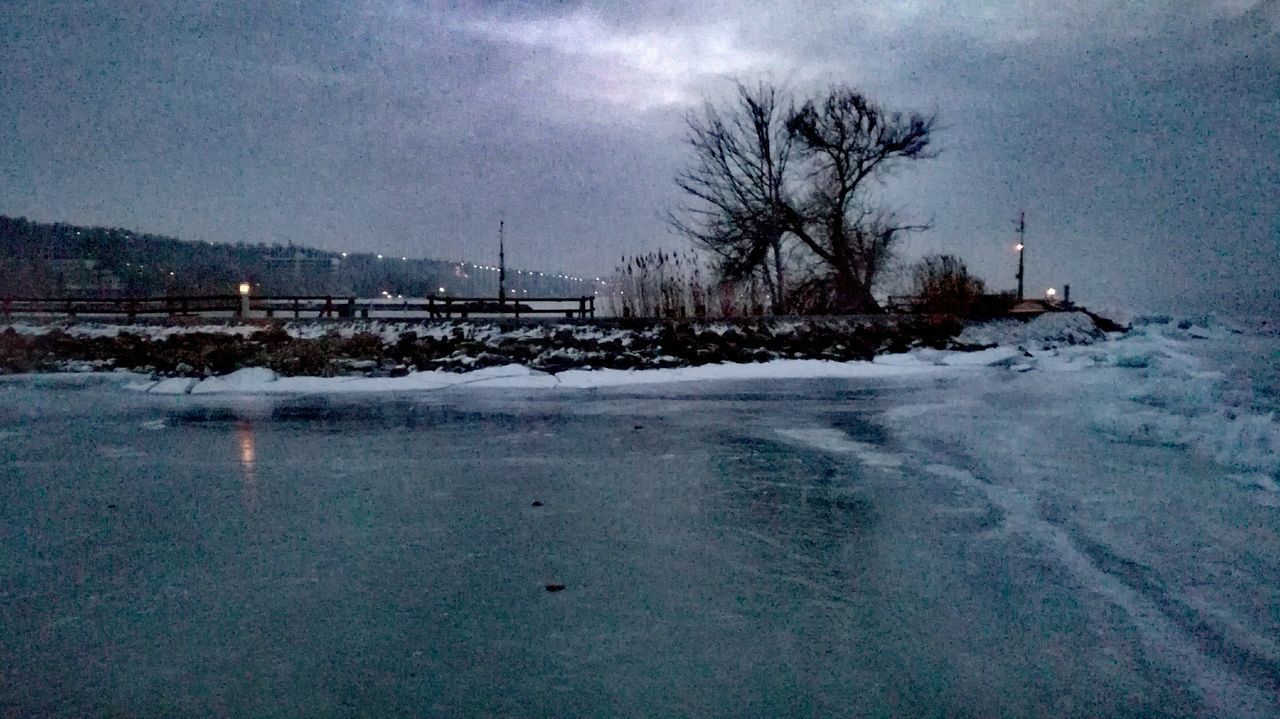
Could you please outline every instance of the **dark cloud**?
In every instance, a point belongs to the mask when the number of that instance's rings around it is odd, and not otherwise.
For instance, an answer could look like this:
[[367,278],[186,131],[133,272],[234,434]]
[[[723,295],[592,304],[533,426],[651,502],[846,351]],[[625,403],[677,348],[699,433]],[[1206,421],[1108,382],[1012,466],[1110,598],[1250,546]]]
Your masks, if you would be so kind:
[[1194,293],[1274,294],[1267,284],[1280,273],[1279,6],[1276,2],[975,2],[960,3],[710,3],[204,3],[156,4],[13,3],[0,10],[0,211],[42,219],[118,225],[203,239],[286,242],[480,259],[489,252],[498,217],[508,220],[516,262],[592,275],[608,271],[618,255],[673,242],[660,216],[675,198],[670,180],[682,161],[681,115],[704,97],[723,97],[730,77],[769,77],[804,95],[836,82],[851,82],[890,104],[939,112],[941,157],[894,179],[883,190],[886,202],[935,224],[908,251],[955,250],[999,287],[1011,283],[1012,219],[1024,208],[1031,219],[1029,278],[1034,286],[1071,282],[1079,295],[1158,305]]

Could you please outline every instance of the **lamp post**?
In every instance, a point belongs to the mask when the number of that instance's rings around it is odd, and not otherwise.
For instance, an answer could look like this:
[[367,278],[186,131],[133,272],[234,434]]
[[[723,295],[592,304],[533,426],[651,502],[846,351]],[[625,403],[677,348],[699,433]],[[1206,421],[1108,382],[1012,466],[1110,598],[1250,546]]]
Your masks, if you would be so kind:
[[504,220],[500,220],[499,235],[499,265],[498,269],[499,275],[499,305],[501,306],[505,301],[506,294],[505,287],[505,258],[504,235]]
[[238,287],[240,298],[240,304],[239,317],[246,318],[249,316],[250,308],[250,298],[251,286],[249,282],[241,282]]
[[1018,282],[1017,295],[1018,302],[1024,300],[1024,270],[1025,248],[1025,212],[1021,212],[1019,218],[1017,231],[1019,236],[1019,240],[1015,247],[1018,254],[1018,269],[1016,277]]

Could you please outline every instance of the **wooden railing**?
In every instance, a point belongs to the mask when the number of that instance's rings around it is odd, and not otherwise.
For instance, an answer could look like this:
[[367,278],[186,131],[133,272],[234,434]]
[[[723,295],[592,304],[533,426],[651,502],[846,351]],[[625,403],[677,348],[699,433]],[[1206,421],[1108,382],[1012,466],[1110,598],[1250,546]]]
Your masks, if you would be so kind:
[[[594,296],[529,298],[499,300],[492,298],[434,296],[418,298],[360,298],[345,296],[298,295],[294,296],[251,296],[248,302],[249,316],[282,317],[368,318],[376,314],[398,313],[404,316],[425,315],[430,318],[464,318],[474,315],[511,315],[515,317],[545,315],[586,318],[595,316]],[[75,297],[42,298],[24,297],[0,298],[0,316],[124,316],[132,319],[141,316],[188,316],[212,313],[242,316],[244,298],[238,295],[208,295],[110,299]]]
[[207,295],[203,296],[178,296],[108,299],[75,297],[53,298],[34,298],[28,297],[0,298],[0,313],[7,317],[14,315],[58,315],[72,317],[79,315],[123,315],[130,318],[149,315],[174,316],[197,314],[207,312],[237,312],[240,306],[240,298],[235,295]]

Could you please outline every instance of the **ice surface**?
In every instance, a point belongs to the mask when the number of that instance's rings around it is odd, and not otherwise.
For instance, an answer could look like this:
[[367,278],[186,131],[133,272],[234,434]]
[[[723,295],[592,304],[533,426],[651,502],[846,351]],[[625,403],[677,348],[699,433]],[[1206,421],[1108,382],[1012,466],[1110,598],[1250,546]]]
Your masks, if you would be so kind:
[[1280,501],[1275,420],[1228,360],[1242,339],[1224,324],[1171,320],[1087,343],[1027,341],[972,354],[919,350],[860,363],[796,361],[628,372],[575,370],[551,375],[516,366],[391,378],[307,378],[247,370],[198,382],[201,392],[174,397],[191,383],[112,374],[0,377],[0,547],[0,646],[6,649],[1,702],[19,715],[312,715],[668,715],[1277,716],[1275,677],[1280,676]]

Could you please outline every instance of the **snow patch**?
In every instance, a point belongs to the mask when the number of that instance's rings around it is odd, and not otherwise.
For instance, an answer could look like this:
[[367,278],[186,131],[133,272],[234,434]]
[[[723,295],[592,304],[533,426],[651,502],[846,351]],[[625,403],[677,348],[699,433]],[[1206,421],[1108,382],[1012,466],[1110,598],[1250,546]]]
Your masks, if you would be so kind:
[[199,394],[250,391],[258,390],[278,380],[278,376],[274,371],[264,368],[244,368],[225,375],[210,377],[193,386],[189,390],[191,394]]
[[903,464],[899,456],[884,451],[875,445],[852,439],[847,433],[833,428],[799,428],[797,429],[779,429],[775,431],[790,441],[837,454],[852,454],[869,467],[898,468]]

